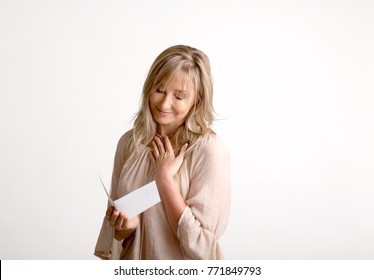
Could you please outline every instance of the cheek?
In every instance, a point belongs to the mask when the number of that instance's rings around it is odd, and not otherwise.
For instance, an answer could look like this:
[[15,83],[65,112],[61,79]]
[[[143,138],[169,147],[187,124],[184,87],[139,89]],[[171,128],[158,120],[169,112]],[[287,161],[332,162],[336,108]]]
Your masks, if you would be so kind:
[[155,95],[153,94],[151,94],[149,99],[149,103],[152,109],[152,107],[154,107],[157,102],[157,99]]
[[155,101],[153,97],[152,99],[152,94],[149,99],[149,109],[152,115],[154,116],[155,106]]
[[183,107],[179,108],[179,110],[178,111],[181,116],[186,117],[190,111],[192,107],[192,105],[188,104],[189,105],[185,104]]

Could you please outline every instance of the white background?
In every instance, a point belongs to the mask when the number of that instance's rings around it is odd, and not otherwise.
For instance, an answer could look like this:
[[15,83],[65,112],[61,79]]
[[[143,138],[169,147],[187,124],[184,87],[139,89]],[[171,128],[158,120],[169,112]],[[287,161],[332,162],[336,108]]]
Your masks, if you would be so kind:
[[98,173],[109,183],[116,144],[120,136],[131,127],[131,119],[138,109],[141,89],[151,63],[162,50],[174,44],[187,44],[201,49],[210,57],[215,83],[214,105],[219,118],[214,127],[230,151],[232,170],[232,206],[230,223],[221,242],[227,259],[374,259],[374,37],[374,2],[353,0],[343,1],[196,1],[81,1],[22,1],[0,0],[0,218],[0,259],[95,259],[92,255],[106,206],[106,199],[97,177]]

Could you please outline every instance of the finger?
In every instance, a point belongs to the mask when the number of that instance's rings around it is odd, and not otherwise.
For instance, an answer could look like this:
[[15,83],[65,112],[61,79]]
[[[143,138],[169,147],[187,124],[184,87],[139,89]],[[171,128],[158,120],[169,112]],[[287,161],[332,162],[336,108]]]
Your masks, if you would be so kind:
[[178,155],[178,157],[184,157],[184,155],[188,147],[188,143],[185,143],[182,147]]
[[110,220],[110,218],[113,212],[114,208],[115,207],[111,206],[106,210],[106,215],[105,215],[108,220]]
[[111,216],[109,223],[111,227],[115,227],[116,226],[116,222],[118,218],[119,214],[119,212],[115,210],[114,210]]
[[149,152],[149,156],[150,158],[152,163],[155,163],[156,161],[155,154],[154,156],[153,150],[150,154]]
[[155,159],[159,157],[159,150],[157,145],[154,139],[152,142],[153,149],[152,153]]
[[122,223],[121,227],[122,231],[124,229],[128,229],[129,225],[129,221],[128,217],[125,213],[121,213],[122,215],[123,220]]
[[164,154],[165,152],[164,144],[163,143],[160,138],[156,136],[155,139],[155,141],[156,143],[160,154]]
[[119,215],[119,216],[116,222],[116,229],[120,230],[123,229],[123,226],[125,218],[124,214],[120,212]]
[[163,137],[163,138],[166,150],[166,152],[170,153],[174,153],[173,148],[171,144],[170,139],[166,136]]
[[127,229],[129,220],[128,221],[128,216],[127,215],[123,213],[123,219],[124,217],[123,222],[123,228],[124,226],[126,230]]
[[129,221],[128,216],[124,213],[122,213],[122,214],[124,218],[124,223],[127,223]]

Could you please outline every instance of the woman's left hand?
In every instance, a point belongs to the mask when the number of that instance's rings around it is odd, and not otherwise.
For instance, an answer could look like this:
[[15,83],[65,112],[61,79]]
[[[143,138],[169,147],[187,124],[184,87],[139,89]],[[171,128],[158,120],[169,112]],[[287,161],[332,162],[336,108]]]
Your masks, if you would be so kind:
[[168,136],[163,136],[161,140],[161,138],[156,136],[154,140],[152,141],[153,149],[152,153],[155,164],[155,176],[156,182],[167,180],[171,180],[176,173],[177,173],[181,166],[183,162],[184,155],[188,147],[188,143],[184,144],[179,153],[176,157],[174,151]]

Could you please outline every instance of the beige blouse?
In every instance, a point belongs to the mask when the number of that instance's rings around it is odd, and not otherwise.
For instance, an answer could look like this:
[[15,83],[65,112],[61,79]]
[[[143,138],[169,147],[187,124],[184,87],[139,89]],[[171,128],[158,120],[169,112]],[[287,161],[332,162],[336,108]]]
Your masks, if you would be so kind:
[[[120,242],[114,239],[114,231],[105,218],[98,238],[94,254],[103,259],[147,259],[151,260],[162,259],[224,259],[218,240],[222,235],[228,223],[230,204],[230,174],[229,155],[224,145],[216,135],[212,134],[208,137],[195,148],[182,166],[180,172],[174,178],[187,205],[179,220],[177,234],[174,234],[168,222],[165,210],[162,201],[140,214],[140,223],[131,237]],[[117,148],[113,172],[111,198],[117,199],[142,186],[154,180],[154,168],[150,158],[151,148],[143,146],[138,157],[130,162],[123,163],[123,153],[125,144],[131,132],[127,132],[120,139]]]

